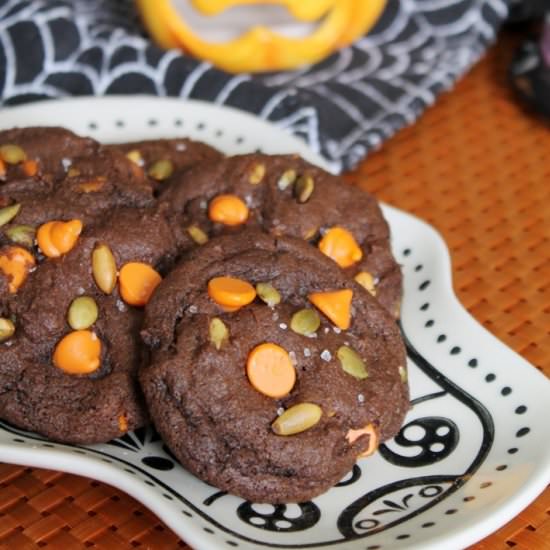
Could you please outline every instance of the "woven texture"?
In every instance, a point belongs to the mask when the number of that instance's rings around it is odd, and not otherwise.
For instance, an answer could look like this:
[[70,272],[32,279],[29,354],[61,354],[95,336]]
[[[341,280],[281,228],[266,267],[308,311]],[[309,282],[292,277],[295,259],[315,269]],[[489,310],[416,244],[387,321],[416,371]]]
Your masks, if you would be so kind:
[[[467,309],[495,335],[550,376],[550,337],[550,261],[548,252],[550,236],[550,166],[547,161],[550,144],[550,132],[547,127],[524,111],[514,100],[506,84],[506,72],[518,37],[505,33],[486,58],[451,93],[446,95],[413,127],[402,132],[360,166],[348,179],[388,202],[417,215],[431,223],[442,233],[451,251],[456,292]],[[188,548],[150,512],[130,497],[113,488],[84,478],[54,472],[0,464],[0,548],[18,549],[45,548],[163,548]],[[548,489],[530,506],[504,527],[472,548],[478,550],[508,548],[550,550],[550,493]]]

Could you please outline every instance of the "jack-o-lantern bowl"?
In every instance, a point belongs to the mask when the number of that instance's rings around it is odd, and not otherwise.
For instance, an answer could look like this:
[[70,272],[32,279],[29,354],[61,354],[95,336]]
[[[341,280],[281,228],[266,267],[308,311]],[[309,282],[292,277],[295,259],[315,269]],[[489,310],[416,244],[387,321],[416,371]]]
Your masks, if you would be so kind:
[[386,0],[135,0],[145,25],[155,40],[162,46],[168,48],[181,48],[200,59],[206,60],[229,72],[259,72],[287,70],[319,61],[341,47],[345,47],[364,34],[374,25],[386,4]]

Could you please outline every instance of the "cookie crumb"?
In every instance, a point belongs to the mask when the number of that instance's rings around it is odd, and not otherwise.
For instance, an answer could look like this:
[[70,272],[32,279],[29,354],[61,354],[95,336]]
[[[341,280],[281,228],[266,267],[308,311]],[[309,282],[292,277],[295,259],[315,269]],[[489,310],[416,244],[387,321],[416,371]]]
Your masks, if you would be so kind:
[[297,364],[297,360],[296,353],[293,351],[289,351],[289,357],[293,365],[296,366]]

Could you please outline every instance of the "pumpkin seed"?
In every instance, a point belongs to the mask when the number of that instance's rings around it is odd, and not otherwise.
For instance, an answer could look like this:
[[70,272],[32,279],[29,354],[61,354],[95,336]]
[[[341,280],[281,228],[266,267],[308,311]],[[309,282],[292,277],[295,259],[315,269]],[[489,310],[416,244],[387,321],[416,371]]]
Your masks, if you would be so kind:
[[357,352],[350,347],[343,345],[337,351],[337,356],[341,364],[343,370],[355,378],[361,380],[366,379],[368,376],[366,365]]
[[278,188],[283,191],[288,187],[294,183],[297,175],[295,170],[289,169],[284,172],[280,177],[277,183]]
[[264,177],[266,172],[266,168],[264,164],[256,164],[252,169],[249,178],[249,183],[255,185],[261,183]]
[[166,159],[161,160],[157,161],[152,165],[148,171],[148,175],[154,179],[158,181],[162,181],[166,179],[171,176],[174,170],[173,164],[170,160]]
[[4,342],[11,338],[15,332],[15,326],[13,322],[9,319],[4,318],[0,318],[0,343]]
[[201,245],[205,244],[209,239],[208,235],[201,229],[195,225],[190,226],[186,229],[188,233],[195,243]]
[[111,294],[116,285],[117,279],[116,261],[110,248],[104,244],[96,246],[92,254],[92,271],[94,279],[98,287],[106,294]]
[[304,240],[308,240],[307,241],[311,240],[315,237],[316,237],[318,230],[318,228],[314,227],[305,232],[303,236]]
[[68,323],[73,330],[85,330],[92,326],[98,318],[98,307],[94,299],[88,296],[81,296],[72,301],[68,311]]
[[314,190],[314,180],[312,176],[308,175],[305,175],[298,178],[294,188],[294,192],[295,196],[299,203],[303,203],[307,202],[310,198]]
[[80,176],[81,173],[79,169],[75,168],[70,168],[67,174],[70,178],[76,177]]
[[20,225],[11,227],[5,231],[8,238],[13,242],[19,244],[24,245],[30,248],[34,245],[35,233],[35,228],[31,226],[27,225]]
[[14,335],[15,331],[15,326],[10,319],[5,319],[2,317],[0,317],[0,343],[10,339]]
[[357,282],[371,294],[371,295],[376,296],[377,289],[376,291],[375,281],[372,275],[368,271],[364,271],[359,273],[355,276],[355,281]]
[[280,293],[269,283],[258,283],[256,286],[256,290],[257,294],[262,301],[266,303],[270,308],[280,303],[281,299]]
[[407,370],[402,366],[400,366],[399,365],[398,370],[401,380],[403,383],[407,383],[408,379],[408,375]]
[[294,314],[291,319],[290,326],[291,330],[298,334],[308,336],[314,334],[318,329],[321,322],[320,317],[316,310],[310,309],[302,309],[295,313]]
[[126,157],[134,163],[139,166],[143,166],[144,162],[143,158],[139,150],[135,149],[130,151],[126,154]]
[[20,210],[21,206],[20,204],[14,204],[0,209],[0,227],[8,223],[13,220]]
[[229,332],[226,326],[221,319],[217,318],[213,318],[210,322],[209,327],[209,332],[210,342],[214,345],[217,350],[220,350],[223,344],[228,340],[229,336]]
[[19,146],[14,144],[7,144],[0,146],[0,158],[4,161],[9,164],[17,164],[26,160],[27,158],[26,154],[23,149]]
[[309,429],[317,424],[321,418],[322,414],[322,409],[318,405],[311,403],[301,403],[291,407],[281,414],[272,424],[272,429],[275,434],[285,436],[297,434]]

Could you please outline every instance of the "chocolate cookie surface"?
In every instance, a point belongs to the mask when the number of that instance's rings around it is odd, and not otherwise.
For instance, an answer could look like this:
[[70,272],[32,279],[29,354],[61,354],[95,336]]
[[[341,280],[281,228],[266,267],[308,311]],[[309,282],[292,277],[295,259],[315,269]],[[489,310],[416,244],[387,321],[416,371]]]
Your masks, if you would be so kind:
[[336,261],[349,277],[357,277],[358,282],[371,291],[385,308],[397,318],[401,296],[401,271],[391,253],[389,228],[374,197],[295,156],[268,156],[260,153],[229,158],[214,164],[201,164],[190,170],[174,185],[166,189],[160,196],[172,213],[173,225],[180,228],[179,240],[184,248],[191,248],[197,234],[203,243],[208,236],[237,232],[243,228],[258,227],[274,235],[286,235],[306,240]]
[[143,169],[144,173],[150,178],[156,192],[160,192],[168,186],[190,168],[199,163],[213,163],[223,159],[221,153],[206,144],[184,138],[179,139],[168,139],[150,140],[111,145],[107,148],[123,153],[138,166]]
[[374,450],[379,442],[397,433],[408,407],[404,346],[393,318],[365,289],[344,274],[337,265],[303,240],[270,236],[256,231],[244,231],[234,235],[218,237],[192,253],[164,279],[147,306],[143,337],[152,350],[152,363],[140,371],[140,379],[152,418],[162,437],[182,464],[197,476],[223,490],[256,502],[303,502],[325,491],[349,471],[361,453]]
[[6,168],[0,190],[0,417],[23,428],[36,431],[58,441],[89,443],[106,441],[143,424],[147,417],[137,378],[142,350],[139,334],[143,315],[143,304],[159,279],[172,264],[179,250],[163,206],[155,202],[153,185],[147,175],[120,151],[56,128],[16,130],[0,133],[0,155]]

